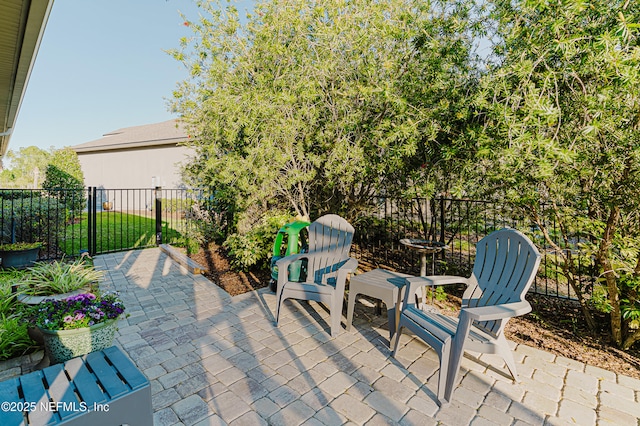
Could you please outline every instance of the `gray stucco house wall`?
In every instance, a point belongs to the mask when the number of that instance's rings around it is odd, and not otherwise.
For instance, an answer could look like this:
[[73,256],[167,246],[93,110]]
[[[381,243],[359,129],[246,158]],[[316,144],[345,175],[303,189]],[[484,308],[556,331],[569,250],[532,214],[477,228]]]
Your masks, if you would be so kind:
[[178,120],[169,120],[164,122],[125,128],[106,133],[103,138],[71,147],[78,155],[85,179],[85,185],[110,189],[151,188],[155,186],[161,186],[165,188],[177,188],[182,186],[179,166],[194,152],[189,148],[179,145],[187,140],[188,136]]

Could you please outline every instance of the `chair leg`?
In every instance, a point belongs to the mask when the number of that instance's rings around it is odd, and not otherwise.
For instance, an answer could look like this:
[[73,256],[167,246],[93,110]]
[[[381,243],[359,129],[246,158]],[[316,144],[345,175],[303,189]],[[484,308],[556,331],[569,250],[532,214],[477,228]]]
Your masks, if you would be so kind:
[[404,327],[400,324],[394,336],[395,341],[392,344],[390,341],[390,347],[393,346],[393,348],[391,354],[392,357],[395,357],[399,344],[399,341]]
[[496,344],[497,354],[501,356],[505,362],[509,371],[513,378],[514,382],[518,382],[518,378],[515,361],[513,357],[513,354],[509,346],[508,340],[504,336],[502,333],[496,340]]
[[331,306],[330,312],[331,328],[331,336],[336,337],[341,330],[342,308],[342,303],[335,306]]
[[451,350],[449,358],[442,358],[448,362],[448,369],[446,378],[445,399],[446,401],[450,401],[452,394],[457,383],[457,378],[464,352],[464,344],[468,336],[472,321],[470,317],[468,317],[467,312],[463,310],[460,315],[457,329],[451,343]]
[[276,294],[276,307],[275,324],[276,328],[278,325],[280,312],[281,308],[281,305],[283,301],[281,300],[283,291],[283,286],[279,283]]
[[348,300],[348,307],[347,314],[346,331],[350,331],[352,323],[355,306],[356,298],[357,294],[355,289],[354,288],[350,288]]
[[387,310],[388,318],[388,324],[390,337],[389,341],[390,347],[392,346],[393,338],[396,332],[396,315],[395,311],[396,311],[395,307],[389,308],[388,306]]
[[452,392],[447,392],[447,382],[449,363],[451,352],[451,340],[444,341],[441,349],[441,353],[438,353],[439,357],[439,363],[440,363],[438,376],[437,399],[438,405],[441,406],[450,402]]

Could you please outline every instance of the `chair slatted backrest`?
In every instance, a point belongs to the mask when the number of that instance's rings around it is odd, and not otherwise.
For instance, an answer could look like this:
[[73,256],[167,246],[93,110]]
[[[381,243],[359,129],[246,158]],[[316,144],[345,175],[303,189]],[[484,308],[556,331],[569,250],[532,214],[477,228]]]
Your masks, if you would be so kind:
[[314,257],[309,261],[308,270],[314,274],[314,282],[327,284],[327,279],[332,277],[332,273],[348,258],[354,233],[354,228],[344,219],[337,215],[330,214],[321,217],[309,225],[309,253],[315,253],[320,252],[327,253],[327,256],[319,257]]
[[[464,294],[462,303],[463,307],[487,306],[522,301],[534,280],[540,261],[540,255],[537,249],[529,239],[518,231],[506,228],[492,233],[480,240],[476,247],[476,255],[472,277],[472,285],[469,285]],[[475,325],[495,335],[500,333],[506,324],[506,321],[490,321]]]

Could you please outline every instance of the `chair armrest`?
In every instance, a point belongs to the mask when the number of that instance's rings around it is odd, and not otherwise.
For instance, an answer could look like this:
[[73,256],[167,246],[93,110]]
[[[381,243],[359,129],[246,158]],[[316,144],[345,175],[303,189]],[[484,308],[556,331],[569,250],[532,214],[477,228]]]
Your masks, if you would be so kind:
[[531,311],[531,305],[526,301],[517,302],[488,306],[468,308],[462,308],[460,315],[460,320],[463,321],[463,316],[471,320],[482,322],[514,317],[526,314]]
[[[443,276],[430,276],[410,277],[405,279],[406,285],[404,295],[404,302],[405,306],[413,303],[415,295],[419,288],[426,286],[433,286],[455,284],[462,284],[469,285],[469,279],[464,277],[456,276],[449,276],[445,275]],[[400,298],[400,293],[399,294],[399,300]]]
[[358,261],[356,259],[349,257],[346,263],[339,267],[337,270],[339,274],[343,274],[346,276],[349,272],[353,272],[357,269],[358,265]]
[[[331,257],[333,252],[316,252],[312,253],[303,253],[290,255],[275,261],[279,271],[287,271],[290,264],[301,259],[307,259],[310,261],[314,258],[318,257],[321,258]],[[359,262],[355,259],[348,257],[344,257],[339,261],[347,261],[342,265],[330,273],[333,274],[337,274],[337,279],[340,279],[344,282],[348,273],[356,270]],[[285,283],[288,279],[288,273],[278,273],[278,283]],[[313,273],[314,271],[309,270],[309,273]]]
[[288,266],[292,263],[298,260],[304,259],[308,259],[310,260],[316,257],[327,257],[331,256],[332,252],[328,251],[327,252],[323,252],[303,253],[293,254],[282,258],[276,261],[276,264],[280,270]]
[[407,284],[419,283],[419,285],[424,286],[434,286],[456,284],[468,284],[469,280],[468,278],[458,276],[440,275],[432,275],[434,276],[429,276],[411,277],[406,279]]
[[276,262],[276,266],[277,266],[279,270],[283,270],[289,266],[292,263],[303,258],[309,258],[311,254],[307,253],[301,253],[299,254],[293,254],[282,258],[277,260]]
[[336,270],[337,274],[336,279],[336,293],[339,297],[343,297],[346,284],[346,278],[348,274],[353,272],[357,269],[358,265],[358,261],[356,259],[348,257],[346,262],[342,265]]

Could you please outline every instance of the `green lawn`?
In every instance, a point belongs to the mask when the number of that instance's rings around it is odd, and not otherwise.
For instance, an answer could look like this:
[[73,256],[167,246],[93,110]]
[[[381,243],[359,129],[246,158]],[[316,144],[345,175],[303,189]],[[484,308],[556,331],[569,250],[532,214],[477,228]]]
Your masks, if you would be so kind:
[[[114,211],[97,213],[96,226],[97,252],[105,252],[131,248],[141,248],[155,245],[155,219],[153,218]],[[88,250],[88,231],[87,214],[83,213],[80,221],[67,227],[64,234],[59,240],[60,247],[68,256],[77,256],[81,250]],[[181,235],[178,231],[168,226],[166,222],[162,222],[163,242],[174,242],[180,239]]]

